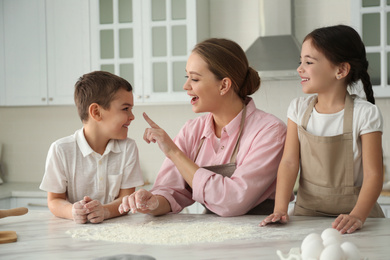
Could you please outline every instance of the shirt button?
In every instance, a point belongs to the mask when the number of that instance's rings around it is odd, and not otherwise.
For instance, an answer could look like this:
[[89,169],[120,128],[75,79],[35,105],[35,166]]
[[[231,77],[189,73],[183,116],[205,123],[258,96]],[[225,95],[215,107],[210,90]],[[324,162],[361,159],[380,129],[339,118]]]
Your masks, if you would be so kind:
[[226,129],[224,129],[222,130],[226,133],[227,132]]
[[224,146],[222,146],[221,149],[222,151],[224,148]]
[[99,161],[99,165],[103,164],[101,163],[103,162]]

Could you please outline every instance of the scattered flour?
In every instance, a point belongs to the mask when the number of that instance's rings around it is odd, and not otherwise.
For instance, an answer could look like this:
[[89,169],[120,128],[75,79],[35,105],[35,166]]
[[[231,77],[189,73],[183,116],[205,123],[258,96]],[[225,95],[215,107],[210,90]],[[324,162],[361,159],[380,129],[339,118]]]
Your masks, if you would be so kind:
[[142,224],[138,224],[124,223],[87,226],[80,228],[69,230],[66,233],[76,239],[89,240],[100,240],[114,242],[119,242],[139,244],[166,245],[175,245],[212,242],[220,242],[233,239],[245,239],[262,236],[259,232],[259,227],[252,225],[254,224],[237,225],[220,222],[211,222],[159,223],[152,221]]
[[[222,242],[228,240],[245,240],[249,239],[278,240],[283,237],[288,239],[301,241],[307,234],[307,230],[303,229],[292,232],[284,225],[271,225],[264,227],[258,227],[258,221],[250,221],[244,224],[240,223],[235,224],[231,219],[227,219],[216,217],[210,220],[204,220],[194,219],[189,214],[188,218],[174,221],[161,217],[143,221],[116,222],[120,219],[112,219],[113,223],[109,223],[105,222],[97,225],[83,225],[73,229],[66,231],[66,233],[75,239],[86,240],[99,240],[113,242],[153,245],[185,245],[199,243],[205,243]],[[324,226],[329,225],[324,222]]]

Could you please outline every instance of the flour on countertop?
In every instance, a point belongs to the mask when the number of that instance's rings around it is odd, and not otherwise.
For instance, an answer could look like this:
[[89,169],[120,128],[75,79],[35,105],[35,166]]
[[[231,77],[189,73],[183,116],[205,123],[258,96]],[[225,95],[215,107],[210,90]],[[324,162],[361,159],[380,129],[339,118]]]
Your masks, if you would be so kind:
[[75,239],[90,240],[98,240],[127,243],[157,245],[176,245],[200,243],[219,242],[237,239],[262,238],[274,239],[289,235],[287,230],[279,229],[274,229],[261,228],[253,224],[237,225],[217,221],[207,222],[196,221],[196,222],[173,223],[165,222],[164,223],[151,221],[143,224],[121,223],[114,224],[108,223],[69,230],[66,233],[70,235]]

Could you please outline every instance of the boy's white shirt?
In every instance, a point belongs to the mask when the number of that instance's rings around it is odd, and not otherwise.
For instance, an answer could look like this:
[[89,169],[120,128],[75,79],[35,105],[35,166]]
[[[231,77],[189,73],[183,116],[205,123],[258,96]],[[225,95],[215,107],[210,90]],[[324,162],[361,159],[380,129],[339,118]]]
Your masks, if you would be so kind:
[[103,205],[112,202],[118,195],[120,189],[127,189],[143,185],[144,183],[139,161],[138,149],[134,140],[129,138],[122,140],[110,140],[103,155],[94,152],[86,140],[82,128],[76,131],[73,135],[59,139],[50,146],[46,161],[45,173],[42,181],[40,187],[44,191],[56,193],[67,193],[68,200],[72,203],[82,200],[84,196],[89,196],[93,199],[99,200]]
[[[383,133],[383,119],[380,111],[378,107],[361,98],[356,97],[354,101],[353,122],[353,142],[354,164],[354,176],[355,186],[361,186],[363,179],[362,154],[362,145],[360,136],[369,133],[378,131]],[[344,109],[334,114],[322,114],[317,112],[314,107],[306,129],[309,133],[319,136],[333,136],[343,134],[343,127]],[[305,97],[300,97],[293,100],[290,104],[287,114],[288,118],[298,125],[301,125],[302,117],[308,106],[315,96],[315,95]]]

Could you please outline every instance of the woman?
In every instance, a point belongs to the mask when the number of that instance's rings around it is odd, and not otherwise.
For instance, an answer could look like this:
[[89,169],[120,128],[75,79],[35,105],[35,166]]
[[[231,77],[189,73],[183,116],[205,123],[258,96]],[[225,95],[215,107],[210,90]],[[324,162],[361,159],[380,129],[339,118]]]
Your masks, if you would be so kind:
[[273,211],[277,169],[281,158],[285,139],[286,125],[274,116],[257,109],[252,99],[248,97],[260,88],[260,79],[257,72],[250,67],[244,52],[240,46],[232,41],[224,39],[208,39],[196,45],[187,62],[186,68],[187,80],[184,87],[191,99],[192,108],[195,113],[209,113],[187,122],[177,136],[173,140],[144,113],[144,117],[151,127],[145,130],[144,139],[147,143],[156,142],[167,157],[160,170],[153,188],[149,191],[140,190],[124,198],[119,208],[120,212],[130,211],[159,215],[178,212],[197,201],[203,204],[208,211],[223,216],[235,216],[247,214],[267,214]]

